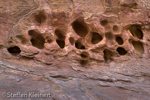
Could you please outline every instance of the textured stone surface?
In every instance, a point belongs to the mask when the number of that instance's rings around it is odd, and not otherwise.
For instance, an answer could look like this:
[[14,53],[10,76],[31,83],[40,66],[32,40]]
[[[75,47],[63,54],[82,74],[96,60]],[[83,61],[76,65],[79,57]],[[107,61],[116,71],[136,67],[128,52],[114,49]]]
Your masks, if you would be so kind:
[[[0,94],[9,92],[14,93],[20,92],[25,93],[33,92],[38,93],[50,93],[52,98],[45,98],[48,100],[149,100],[150,94],[150,26],[150,2],[147,0],[0,0],[0,75]],[[10,98],[0,96],[0,100],[43,100],[44,98]]]

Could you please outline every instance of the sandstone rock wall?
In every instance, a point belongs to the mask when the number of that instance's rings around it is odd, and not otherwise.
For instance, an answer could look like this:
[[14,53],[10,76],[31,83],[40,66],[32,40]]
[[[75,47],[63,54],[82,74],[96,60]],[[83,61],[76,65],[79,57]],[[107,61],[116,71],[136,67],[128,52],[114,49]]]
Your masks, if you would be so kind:
[[[56,59],[65,59],[62,57],[73,59],[69,61],[78,61],[81,65],[90,63],[95,62],[94,64],[103,63],[109,63],[113,61],[122,61],[126,60],[131,59],[132,56],[140,57],[149,58],[149,38],[148,34],[149,26],[149,16],[148,5],[144,5],[148,2],[141,1],[143,2],[133,0],[127,1],[119,1],[105,0],[97,1],[99,0],[91,1],[92,0],[86,1],[67,0],[53,1],[50,0],[46,1],[22,1],[18,0],[18,3],[15,3],[15,1],[11,1],[7,4],[6,1],[1,1],[2,5],[3,11],[1,11],[1,29],[2,27],[1,33],[2,37],[1,46],[1,55],[6,54],[2,57],[7,58],[14,59],[14,55],[22,57],[30,58],[46,63],[48,61],[40,60],[43,59],[47,60],[46,56]],[[25,59],[21,58],[19,59]]]

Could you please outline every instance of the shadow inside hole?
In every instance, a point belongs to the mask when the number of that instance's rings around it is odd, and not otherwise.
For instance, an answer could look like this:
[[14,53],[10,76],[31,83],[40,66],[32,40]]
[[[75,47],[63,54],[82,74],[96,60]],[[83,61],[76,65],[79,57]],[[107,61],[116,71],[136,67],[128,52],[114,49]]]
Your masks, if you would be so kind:
[[81,22],[77,20],[73,22],[72,25],[73,28],[76,33],[81,37],[85,37],[88,33],[88,29],[85,23],[83,22]]
[[70,37],[69,40],[70,44],[73,45],[74,45],[75,41],[73,37]]
[[64,48],[65,46],[65,41],[63,40],[56,40],[56,41],[60,48]]
[[80,64],[83,65],[87,65],[88,64],[88,60],[80,60]]
[[134,49],[135,54],[136,54],[141,57],[144,52],[144,48],[141,42],[136,41],[132,41],[132,46],[133,44],[135,51]]
[[138,38],[139,39],[143,39],[143,33],[141,29],[141,26],[137,25],[133,25],[128,28],[130,32],[133,36]]
[[104,53],[104,57],[105,63],[109,63],[113,60],[112,57],[113,55],[111,51],[106,49],[102,52]]
[[19,55],[21,51],[19,47],[15,46],[16,47],[11,47],[7,49],[9,53],[15,56]]
[[89,57],[89,53],[85,52],[83,52],[80,54],[81,58],[86,59],[90,58]]
[[119,27],[116,25],[113,26],[113,31],[116,32],[118,32],[119,31]]
[[107,20],[104,20],[100,21],[100,23],[102,26],[106,26],[108,23],[108,21]]
[[137,8],[138,10],[138,5],[139,4],[135,3],[132,5],[131,12],[131,13],[135,13],[136,11]]
[[92,44],[96,44],[100,42],[102,40],[102,36],[99,34],[95,32],[92,32],[92,41],[91,39]]
[[30,40],[33,46],[39,48],[39,49],[43,49],[44,47],[45,40],[42,35],[41,35],[33,30],[31,30],[27,33],[31,36],[31,40]]
[[85,47],[81,42],[78,41],[75,43],[75,47],[78,49],[85,49]]
[[36,16],[35,14],[35,18],[36,22],[40,23],[40,24],[46,20],[46,16],[44,12],[45,11],[40,11]]
[[47,40],[48,43],[52,43],[54,41],[50,39]]
[[120,55],[126,55],[127,53],[127,52],[124,48],[120,47],[119,48],[118,46],[117,51]]
[[65,40],[65,37],[60,30],[56,29],[55,32],[55,33],[59,40]]
[[123,44],[123,40],[119,35],[118,37],[117,35],[116,40],[119,45],[122,45]]

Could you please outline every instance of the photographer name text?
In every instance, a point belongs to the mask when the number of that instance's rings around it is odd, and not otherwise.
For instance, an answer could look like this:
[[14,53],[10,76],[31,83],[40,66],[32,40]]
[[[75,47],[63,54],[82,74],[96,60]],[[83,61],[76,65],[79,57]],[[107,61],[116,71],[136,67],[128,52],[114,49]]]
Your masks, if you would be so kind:
[[11,98],[50,98],[51,96],[51,95],[49,92],[48,94],[38,93],[31,92],[27,93],[23,93],[19,92],[15,93],[8,92],[6,93],[2,93],[2,97]]

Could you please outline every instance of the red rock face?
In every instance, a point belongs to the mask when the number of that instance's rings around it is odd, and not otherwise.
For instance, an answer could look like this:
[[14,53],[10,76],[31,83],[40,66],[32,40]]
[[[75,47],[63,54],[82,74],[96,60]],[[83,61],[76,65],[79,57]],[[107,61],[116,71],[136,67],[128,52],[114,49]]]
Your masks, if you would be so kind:
[[[0,86],[0,94],[6,93],[6,94],[5,97],[1,96],[1,100],[10,99],[7,94],[8,93],[18,93],[16,92],[27,93],[31,92],[38,93],[50,93],[51,97],[47,99],[62,100],[135,100],[148,100],[150,96],[150,90],[149,86],[150,80],[150,38],[149,34],[150,28],[149,24],[150,18],[150,2],[145,0],[144,1],[140,0],[86,0],[87,1],[79,0],[42,0],[30,1],[12,0],[10,1],[0,0],[0,66],[1,79]],[[32,98],[35,99],[43,100],[43,98]],[[17,99],[21,100],[21,97],[16,97]]]

